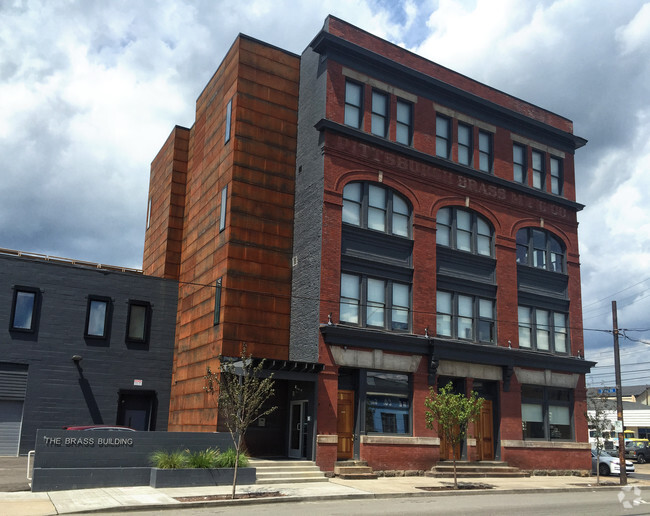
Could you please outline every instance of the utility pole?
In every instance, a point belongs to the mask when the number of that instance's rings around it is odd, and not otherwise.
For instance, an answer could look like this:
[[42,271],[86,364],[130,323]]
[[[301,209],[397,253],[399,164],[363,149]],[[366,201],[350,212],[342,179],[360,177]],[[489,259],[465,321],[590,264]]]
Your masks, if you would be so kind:
[[621,432],[618,433],[619,453],[620,479],[620,485],[623,486],[627,485],[627,477],[625,455],[625,447],[623,429],[624,429],[623,416],[620,363],[619,344],[618,337],[619,335],[617,317],[617,310],[616,301],[612,301],[613,336],[614,340],[615,377],[616,383],[616,394],[617,420],[620,421],[621,428]]

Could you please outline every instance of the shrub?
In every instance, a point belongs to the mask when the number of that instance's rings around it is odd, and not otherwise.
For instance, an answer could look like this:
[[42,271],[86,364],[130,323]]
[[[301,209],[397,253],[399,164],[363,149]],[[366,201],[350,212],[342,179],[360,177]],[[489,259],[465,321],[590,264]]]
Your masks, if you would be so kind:
[[154,466],[161,469],[173,469],[186,468],[188,465],[188,456],[186,452],[179,450],[170,452],[163,450],[159,450],[151,453],[150,460]]
[[[236,461],[236,450],[233,448],[229,448],[228,450],[218,455],[217,463],[217,467],[224,468],[234,468]],[[248,458],[245,454],[240,454],[239,461],[239,467],[248,467]]]
[[213,468],[218,467],[218,458],[220,454],[218,448],[208,448],[204,450],[188,453],[188,467],[193,468]]

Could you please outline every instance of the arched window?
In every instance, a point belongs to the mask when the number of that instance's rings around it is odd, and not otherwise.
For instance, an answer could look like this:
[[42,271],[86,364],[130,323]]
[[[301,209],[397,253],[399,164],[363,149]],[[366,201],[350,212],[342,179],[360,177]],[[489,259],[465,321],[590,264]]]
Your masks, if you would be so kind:
[[546,230],[535,228],[523,228],[518,231],[516,237],[517,255],[517,263],[547,270],[561,273],[565,272],[565,248],[561,240],[554,236]]
[[436,243],[439,245],[484,256],[493,256],[493,230],[488,221],[474,212],[454,207],[446,207],[439,210],[436,218],[437,222]]
[[410,219],[411,211],[409,205],[405,199],[391,189],[375,184],[363,182],[351,182],[344,187],[342,220],[345,223],[373,230],[404,237],[410,237]]

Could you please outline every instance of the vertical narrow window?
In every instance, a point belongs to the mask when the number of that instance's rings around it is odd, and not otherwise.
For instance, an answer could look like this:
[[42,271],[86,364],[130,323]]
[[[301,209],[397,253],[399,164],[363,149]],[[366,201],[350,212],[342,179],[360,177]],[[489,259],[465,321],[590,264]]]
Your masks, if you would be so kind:
[[412,134],[413,130],[412,115],[412,105],[404,100],[397,99],[396,108],[396,142],[408,145],[412,145]]
[[538,151],[532,151],[531,155],[532,157],[532,165],[533,183],[533,187],[539,189],[544,189],[545,182],[544,167],[544,157],[542,153]]
[[456,210],[456,249],[464,251],[471,252],[472,250],[471,242],[472,238],[472,216],[469,212],[461,210]]
[[551,156],[550,161],[551,189],[551,193],[559,195],[562,195],[563,191],[563,183],[562,164],[560,159]]
[[341,281],[340,314],[339,321],[354,324],[360,324],[360,279],[358,276],[347,274],[341,274]]
[[477,254],[485,256],[492,256],[492,232],[491,228],[487,222],[480,217],[476,217],[477,229]]
[[366,323],[368,326],[383,327],[385,326],[385,311],[386,303],[385,299],[386,295],[385,281],[381,280],[369,278],[367,281],[367,302]]
[[537,309],[535,311],[536,337],[536,348],[539,350],[546,351],[550,350],[550,336],[549,313],[547,310]]
[[388,121],[388,96],[382,93],[373,90],[372,95],[372,105],[371,128],[371,132],[376,135],[382,137],[387,137]]
[[566,324],[566,314],[562,313],[553,313],[554,333],[554,348],[555,352],[562,353],[567,353],[567,348],[568,334]]
[[110,310],[110,302],[109,298],[101,297],[90,297],[88,301],[85,336],[89,337],[104,338],[108,337],[108,330]]
[[516,239],[516,262],[526,265],[528,264],[528,255],[529,241],[528,232],[526,229],[522,229],[517,232]]
[[230,139],[231,135],[232,110],[232,99],[230,99],[227,105],[226,111],[225,134],[225,138],[224,143],[228,143]]
[[451,331],[452,313],[452,297],[451,293],[438,291],[436,295],[436,308],[437,312],[436,323],[436,331],[438,335],[451,337],[452,333]]
[[564,268],[564,252],[561,243],[555,238],[549,235],[548,236],[548,244],[550,257],[549,262],[549,269],[556,272],[563,272]]
[[227,194],[228,186],[226,185],[221,192],[221,204],[220,211],[219,230],[220,232],[224,230],[226,226],[226,222],[227,200]]
[[148,341],[148,335],[150,306],[147,302],[130,301],[128,310],[127,331],[127,341],[144,343]]
[[448,118],[438,115],[436,118],[436,155],[443,158],[448,159],[450,158],[450,136],[451,122]]
[[392,288],[392,313],[391,315],[392,329],[401,330],[408,330],[409,324],[409,319],[410,297],[409,286],[404,284],[393,283]]
[[147,212],[146,225],[146,229],[150,228],[151,221],[152,207],[152,199],[150,196],[148,203]]
[[473,298],[469,296],[459,295],[458,298],[458,308],[457,331],[458,338],[462,339],[473,340],[474,336],[473,328],[474,308]]
[[213,323],[216,327],[220,322],[221,307],[222,285],[222,278],[218,278],[215,283],[215,295],[214,314],[214,318]]
[[530,308],[520,306],[518,307],[519,341],[519,348],[532,348],[531,336],[532,326],[531,321]]
[[540,230],[532,229],[533,259],[533,266],[539,268],[547,268],[546,259],[546,246],[547,240],[545,232]]
[[451,227],[452,223],[451,216],[451,210],[448,208],[443,208],[438,211],[436,219],[437,226],[436,229],[436,244],[451,247]]
[[26,332],[33,332],[36,328],[38,290],[24,287],[15,287],[12,309],[10,329]]
[[519,183],[526,184],[526,170],[525,151],[525,147],[521,145],[517,144],[513,144],[513,175],[514,181]]
[[361,225],[362,193],[362,183],[349,183],[344,187],[343,196],[342,220],[343,222],[359,226]]
[[399,196],[393,193],[392,198],[392,234],[407,237],[409,236],[409,208],[405,200]]
[[458,123],[458,163],[465,165],[470,166],[472,162],[472,128],[466,124]]
[[363,94],[362,85],[348,81],[346,82],[345,99],[345,104],[344,123],[352,127],[360,129],[362,126],[362,106]]
[[479,170],[486,172],[491,172],[492,168],[493,153],[492,152],[492,135],[489,133],[483,131],[479,131]]
[[495,343],[495,325],[494,304],[494,300],[484,299],[479,299],[479,312],[478,335],[478,340],[484,342]]
[[368,206],[368,228],[379,231],[386,231],[386,190],[381,187],[373,185],[369,185]]

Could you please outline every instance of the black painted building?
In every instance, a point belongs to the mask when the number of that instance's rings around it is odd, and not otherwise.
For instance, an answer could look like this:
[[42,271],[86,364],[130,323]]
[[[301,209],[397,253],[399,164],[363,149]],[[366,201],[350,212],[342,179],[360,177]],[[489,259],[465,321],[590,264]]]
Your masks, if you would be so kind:
[[140,430],[167,430],[170,384],[175,329],[178,285],[176,281],[143,275],[141,271],[0,251],[0,455],[26,454],[34,445],[37,428],[60,428],[71,425],[121,424]]

